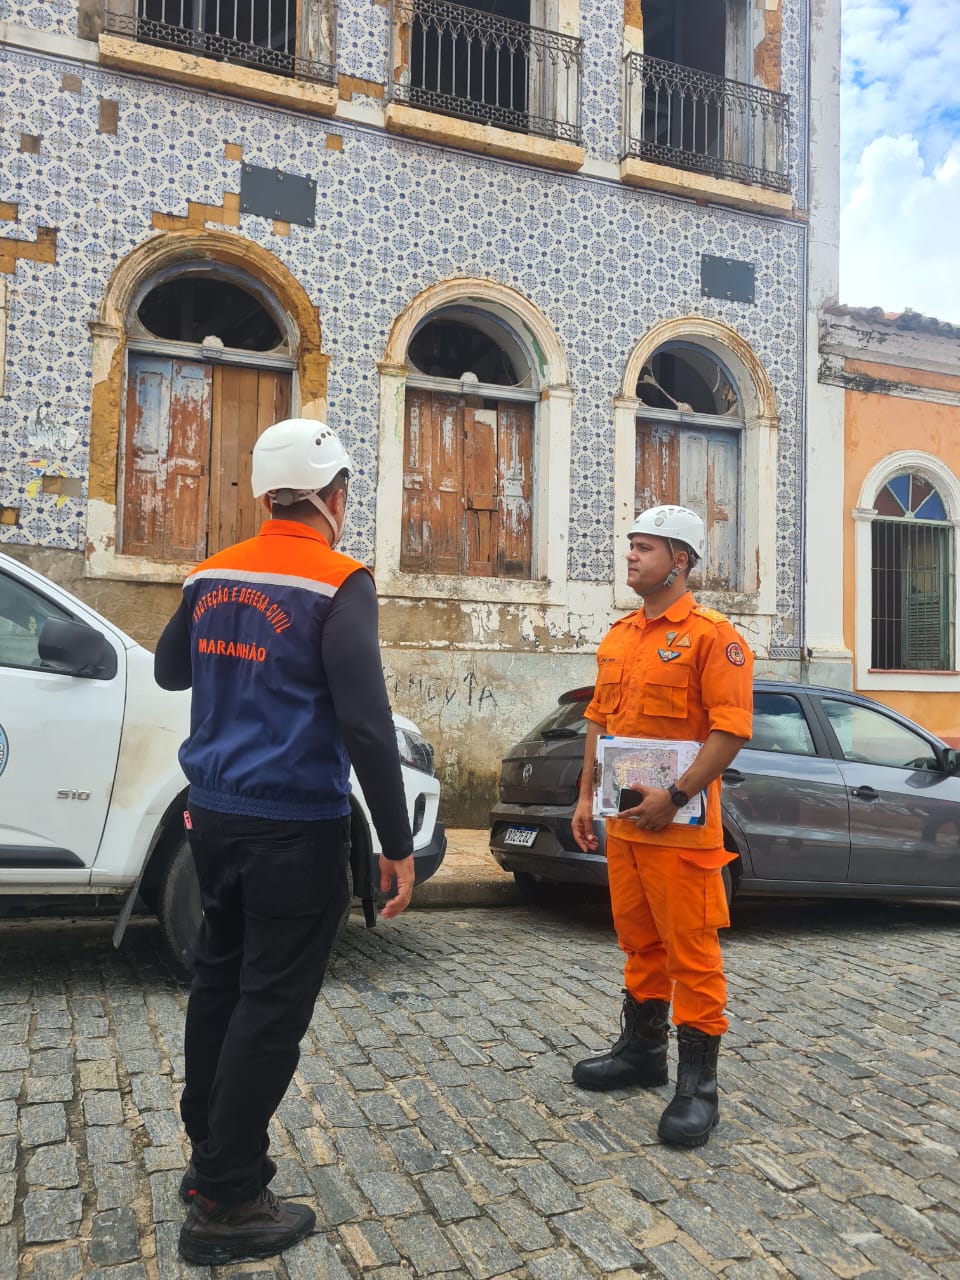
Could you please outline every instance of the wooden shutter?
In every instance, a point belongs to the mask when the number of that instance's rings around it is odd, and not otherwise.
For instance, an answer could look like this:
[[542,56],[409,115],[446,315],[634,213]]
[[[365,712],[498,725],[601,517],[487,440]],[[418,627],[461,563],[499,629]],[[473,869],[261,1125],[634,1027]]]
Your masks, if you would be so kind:
[[454,574],[461,572],[463,536],[463,402],[460,397],[409,388],[406,395],[401,553],[400,565],[403,571]]
[[130,354],[126,411],[121,552],[162,560],[191,561],[202,559],[206,551],[207,477],[210,441],[211,373],[209,366],[193,362]]
[[497,574],[509,577],[530,577],[532,568],[532,477],[533,405],[507,402],[499,404],[498,415],[499,534],[497,553]]
[[492,576],[496,571],[499,526],[498,501],[497,411],[464,408],[464,439],[465,555],[465,573],[475,576]]
[[701,571],[703,585],[712,589],[735,588],[739,580],[739,499],[740,433],[734,429],[715,429],[637,421],[636,510],[640,511],[661,503],[675,503],[690,507],[704,516],[707,542],[705,561]]
[[290,373],[244,367],[217,365],[213,377],[213,425],[211,459],[210,516],[210,553],[256,534],[265,514],[262,504],[251,496],[251,470],[252,450],[258,436],[266,427],[289,416],[291,381]]

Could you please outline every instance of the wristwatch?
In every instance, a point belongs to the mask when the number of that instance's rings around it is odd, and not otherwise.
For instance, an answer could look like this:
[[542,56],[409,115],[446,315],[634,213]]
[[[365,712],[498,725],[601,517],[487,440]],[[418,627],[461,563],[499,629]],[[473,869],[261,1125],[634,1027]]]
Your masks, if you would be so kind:
[[673,805],[678,808],[682,807],[689,802],[689,797],[687,793],[676,786],[676,784],[671,784],[668,788],[668,792]]

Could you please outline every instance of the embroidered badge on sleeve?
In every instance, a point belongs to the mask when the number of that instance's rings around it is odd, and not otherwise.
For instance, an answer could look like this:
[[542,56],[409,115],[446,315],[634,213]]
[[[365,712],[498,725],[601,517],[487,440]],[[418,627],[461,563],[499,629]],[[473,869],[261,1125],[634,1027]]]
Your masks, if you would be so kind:
[[733,665],[739,667],[743,666],[745,662],[745,656],[742,646],[736,642],[731,642],[726,649],[726,655],[729,662]]

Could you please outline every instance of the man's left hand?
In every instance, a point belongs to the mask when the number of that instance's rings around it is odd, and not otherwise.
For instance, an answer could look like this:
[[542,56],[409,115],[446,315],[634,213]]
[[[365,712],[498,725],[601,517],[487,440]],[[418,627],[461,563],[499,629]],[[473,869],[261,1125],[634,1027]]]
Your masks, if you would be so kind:
[[673,803],[668,790],[638,786],[633,788],[644,795],[641,805],[621,811],[619,817],[631,820],[641,829],[652,831],[662,830],[671,824],[676,813],[676,808]]
[[415,880],[414,859],[412,854],[401,860],[390,860],[382,854],[379,857],[380,879],[380,890],[387,895],[396,879],[396,894],[386,902],[379,913],[384,918],[388,919],[398,916],[409,904]]

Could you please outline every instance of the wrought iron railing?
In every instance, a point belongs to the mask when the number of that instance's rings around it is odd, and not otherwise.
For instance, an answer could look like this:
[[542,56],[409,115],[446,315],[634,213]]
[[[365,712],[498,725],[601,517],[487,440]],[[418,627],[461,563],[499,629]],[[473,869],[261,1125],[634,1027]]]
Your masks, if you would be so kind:
[[320,41],[319,23],[311,21],[305,4],[303,17],[298,17],[298,0],[109,0],[105,15],[106,31],[133,37],[138,41],[185,51],[205,57],[306,80],[335,83],[335,65],[332,42],[335,24],[332,20],[324,33],[325,57],[312,56]]
[[578,143],[581,137],[580,90],[582,67],[582,41],[578,38],[443,0],[391,0],[391,27],[394,43],[393,74],[389,92],[393,100],[510,130]]
[[625,155],[788,192],[789,101],[787,95],[703,72],[667,61],[632,52],[625,57]]

